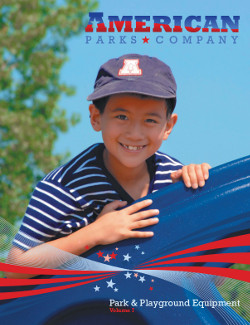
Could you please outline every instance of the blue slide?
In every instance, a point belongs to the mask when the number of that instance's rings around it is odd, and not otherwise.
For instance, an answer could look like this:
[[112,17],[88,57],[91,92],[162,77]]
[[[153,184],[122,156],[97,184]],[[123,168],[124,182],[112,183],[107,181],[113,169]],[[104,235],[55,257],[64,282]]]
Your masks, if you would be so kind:
[[[131,239],[110,245],[97,247],[81,257],[75,257],[57,270],[39,270],[38,274],[43,274],[32,279],[16,281],[3,278],[0,287],[0,324],[64,325],[92,324],[113,325],[134,324],[191,325],[250,324],[247,320],[239,315],[234,307],[240,306],[241,301],[233,298],[229,301],[225,301],[217,289],[218,282],[226,278],[234,279],[240,283],[249,281],[249,271],[229,268],[233,264],[249,264],[250,170],[250,156],[211,169],[210,176],[204,188],[196,190],[185,188],[182,181],[148,196],[154,201],[150,208],[158,208],[160,212],[158,224],[151,227],[155,234],[151,239]],[[1,263],[0,270],[6,270],[7,264]]]

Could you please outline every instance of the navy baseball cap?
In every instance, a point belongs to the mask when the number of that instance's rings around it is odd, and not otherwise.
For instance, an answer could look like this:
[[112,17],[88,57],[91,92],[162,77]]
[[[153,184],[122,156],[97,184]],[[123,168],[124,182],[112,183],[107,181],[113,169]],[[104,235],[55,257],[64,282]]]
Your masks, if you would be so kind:
[[176,103],[176,83],[170,67],[163,62],[156,58],[137,54],[129,54],[109,60],[100,67],[95,83],[93,93],[88,96],[86,100],[94,100],[111,95],[123,93],[130,93],[141,94],[159,98],[172,98]]

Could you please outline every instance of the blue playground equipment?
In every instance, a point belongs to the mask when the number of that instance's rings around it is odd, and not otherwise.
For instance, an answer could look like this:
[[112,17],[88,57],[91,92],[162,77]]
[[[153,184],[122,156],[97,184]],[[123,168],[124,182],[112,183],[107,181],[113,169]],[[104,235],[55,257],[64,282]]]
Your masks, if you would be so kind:
[[[247,320],[237,314],[233,307],[240,303],[236,300],[226,303],[217,289],[217,284],[221,277],[232,278],[238,281],[249,282],[249,271],[228,268],[234,263],[249,264],[250,170],[250,156],[211,169],[210,176],[204,188],[195,190],[187,188],[180,182],[148,196],[154,201],[150,208],[158,208],[160,212],[158,224],[149,228],[156,234],[151,239],[133,239],[106,246],[96,247],[81,257],[74,256],[57,270],[39,270],[23,267],[18,270],[22,272],[31,271],[35,274],[42,274],[32,279],[24,280],[0,279],[0,324],[64,325],[91,324],[113,325],[134,324],[194,325],[249,324]],[[0,270],[10,270],[13,266],[1,263]]]

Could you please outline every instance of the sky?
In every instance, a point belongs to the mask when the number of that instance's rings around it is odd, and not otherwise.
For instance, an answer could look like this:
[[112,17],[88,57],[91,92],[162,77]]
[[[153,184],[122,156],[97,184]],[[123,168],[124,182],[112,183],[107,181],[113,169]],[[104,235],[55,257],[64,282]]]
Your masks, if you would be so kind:
[[[183,21],[188,15],[202,16],[201,26],[204,25],[205,16],[217,16],[219,26],[221,16],[240,16],[239,33],[190,33],[186,31],[182,33],[131,33],[117,32],[113,33],[115,44],[109,44],[108,39],[109,33],[83,33],[69,42],[68,61],[61,72],[61,80],[76,87],[76,94],[71,97],[62,97],[59,104],[66,109],[68,116],[75,112],[81,114],[81,121],[76,127],[71,127],[67,133],[59,135],[54,151],[56,153],[70,152],[70,157],[73,157],[92,144],[102,141],[101,132],[95,132],[90,125],[87,96],[92,93],[95,79],[100,65],[110,59],[128,53],[138,53],[157,57],[171,67],[177,83],[177,105],[175,111],[178,115],[178,121],[168,140],[163,142],[160,150],[178,159],[185,164],[207,162],[214,167],[245,156],[249,155],[250,139],[249,82],[250,62],[249,64],[250,43],[249,39],[250,21],[249,17],[250,7],[249,0],[232,1],[224,0],[220,1],[211,0],[206,2],[195,0],[172,1],[168,0],[143,1],[139,0],[99,0],[99,7],[96,11],[103,12],[105,23],[109,15],[116,15],[149,16],[183,16]],[[192,44],[183,44],[183,36],[192,36]],[[226,44],[219,43],[219,36],[226,36]],[[125,44],[120,44],[120,36],[125,36]],[[136,36],[136,44],[131,44],[131,36]],[[103,44],[97,43],[98,35],[102,37]],[[160,45],[156,41],[156,36],[162,36]],[[142,43],[145,36],[149,38],[149,43]],[[87,45],[86,36],[93,36]],[[203,37],[198,43],[197,36]],[[235,42],[232,37],[238,36]]]

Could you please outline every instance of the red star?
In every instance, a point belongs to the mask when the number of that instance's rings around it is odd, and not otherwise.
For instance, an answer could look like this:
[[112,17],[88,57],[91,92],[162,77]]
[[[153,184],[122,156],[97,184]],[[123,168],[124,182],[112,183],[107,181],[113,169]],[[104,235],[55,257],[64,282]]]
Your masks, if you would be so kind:
[[119,254],[115,254],[113,251],[111,255],[110,254],[111,259],[116,259],[116,256]]
[[146,37],[142,39],[143,41],[143,43],[148,43],[149,40],[150,39],[145,36]]
[[153,289],[153,287],[151,287],[148,289],[152,291]]
[[103,255],[105,253],[100,251],[97,253],[98,257],[102,257]]
[[89,248],[88,244],[87,246],[86,244],[85,249],[88,250]]

